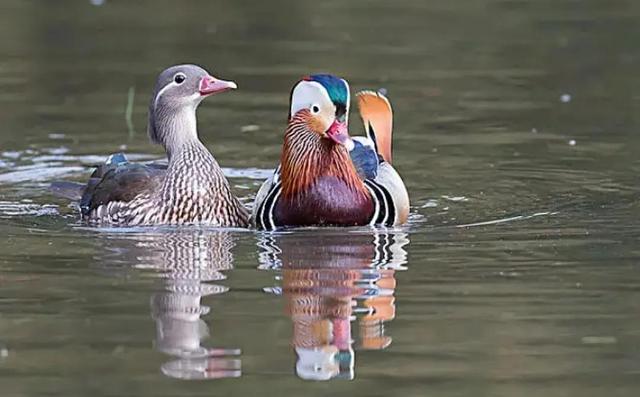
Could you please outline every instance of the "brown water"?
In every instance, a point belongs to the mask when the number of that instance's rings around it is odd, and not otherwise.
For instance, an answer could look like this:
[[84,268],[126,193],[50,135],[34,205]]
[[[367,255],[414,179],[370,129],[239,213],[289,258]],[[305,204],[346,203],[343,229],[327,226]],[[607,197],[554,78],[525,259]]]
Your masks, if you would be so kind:
[[[639,127],[640,3],[632,0],[320,1],[140,1],[132,2],[4,0],[0,12],[0,396],[250,396],[254,395],[447,396],[636,396],[640,391],[640,140]],[[162,158],[162,152],[145,138],[146,102],[156,75],[163,67],[180,62],[197,62],[219,76],[235,80],[241,89],[206,101],[199,111],[200,133],[247,203],[278,160],[290,87],[303,74],[328,71],[347,77],[353,89],[386,87],[395,109],[395,164],[407,183],[413,205],[410,226],[396,230],[307,230],[283,234],[206,230],[98,230],[81,227],[74,207],[46,193],[48,182],[61,179],[86,180],[92,166],[119,149],[140,160]],[[124,118],[128,99],[133,99],[131,124]],[[357,117],[352,117],[352,133],[360,130]]]

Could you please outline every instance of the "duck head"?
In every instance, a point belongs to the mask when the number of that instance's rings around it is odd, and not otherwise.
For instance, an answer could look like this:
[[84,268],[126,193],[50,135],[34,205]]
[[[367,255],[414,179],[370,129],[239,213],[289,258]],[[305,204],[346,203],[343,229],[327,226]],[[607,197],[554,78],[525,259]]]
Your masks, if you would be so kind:
[[212,76],[204,69],[196,65],[185,64],[170,67],[162,72],[157,79],[149,108],[149,114],[148,133],[151,140],[164,146],[169,153],[183,142],[193,139],[197,139],[196,118],[196,110],[201,101],[208,96],[238,88],[234,81],[225,81]]
[[302,122],[311,131],[323,138],[344,146],[350,151],[354,144],[348,133],[348,118],[350,98],[349,86],[345,79],[326,74],[319,74],[305,77],[296,84],[291,92],[289,122]]

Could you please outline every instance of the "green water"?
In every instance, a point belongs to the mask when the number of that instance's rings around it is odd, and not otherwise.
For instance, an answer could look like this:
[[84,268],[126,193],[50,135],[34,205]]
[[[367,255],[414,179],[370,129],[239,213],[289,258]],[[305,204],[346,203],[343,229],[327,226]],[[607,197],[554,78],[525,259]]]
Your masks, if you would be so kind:
[[[640,3],[632,0],[324,1],[111,1],[96,6],[87,1],[4,0],[0,5],[0,396],[283,396],[636,396],[640,391],[640,143],[639,126]],[[225,169],[237,193],[248,203],[278,160],[290,88],[301,75],[328,71],[347,78],[353,90],[386,87],[395,110],[394,164],[405,179],[412,201],[411,224],[399,230],[314,230],[272,235],[250,231],[182,230],[96,230],[81,226],[74,208],[45,191],[50,180],[86,180],[92,166],[119,149],[140,160],[162,158],[162,150],[149,144],[145,135],[147,98],[157,73],[170,64],[196,62],[222,78],[236,80],[240,89],[205,101],[198,112],[200,135]],[[129,94],[133,95],[131,124],[124,118]],[[352,135],[362,128],[352,116]]]

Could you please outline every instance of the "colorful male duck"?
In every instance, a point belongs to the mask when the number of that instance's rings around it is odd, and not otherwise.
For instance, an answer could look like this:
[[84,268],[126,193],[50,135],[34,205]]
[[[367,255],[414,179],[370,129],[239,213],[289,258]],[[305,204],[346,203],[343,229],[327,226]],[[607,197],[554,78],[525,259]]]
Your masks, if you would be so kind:
[[229,184],[217,162],[198,137],[196,117],[196,110],[201,101],[209,96],[237,88],[234,82],[217,79],[197,65],[177,65],[164,70],[158,77],[149,108],[148,134],[152,141],[164,147],[168,157],[168,166],[135,164],[127,161],[123,154],[113,155],[94,171],[87,185],[64,183],[53,184],[52,189],[61,195],[71,198],[75,196],[74,192],[81,193],[80,205],[83,218],[91,224],[124,226],[200,224],[223,227],[244,227],[248,225],[248,212],[232,193]]
[[357,95],[360,112],[365,128],[367,137],[351,138],[348,133],[348,118],[350,98],[348,83],[343,79],[330,75],[314,75],[304,78],[295,85],[291,94],[289,115],[280,164],[271,178],[263,184],[257,195],[253,211],[253,221],[258,228],[268,230],[290,226],[319,226],[398,225],[407,222],[409,210],[409,198],[402,179],[391,165],[392,110],[389,101],[380,93],[364,91]]

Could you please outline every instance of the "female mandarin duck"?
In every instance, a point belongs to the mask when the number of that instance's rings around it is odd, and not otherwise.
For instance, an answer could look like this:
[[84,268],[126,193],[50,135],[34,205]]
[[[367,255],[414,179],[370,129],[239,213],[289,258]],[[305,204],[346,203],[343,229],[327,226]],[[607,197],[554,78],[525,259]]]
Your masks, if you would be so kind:
[[295,85],[291,95],[289,116],[280,163],[273,176],[262,185],[256,197],[252,218],[258,228],[269,230],[287,226],[317,226],[398,225],[407,222],[409,210],[409,198],[402,179],[391,165],[392,110],[389,102],[382,94],[366,91],[357,94],[360,112],[365,128],[367,137],[350,138],[347,127],[350,96],[347,81],[331,75],[314,75],[304,78]]
[[249,213],[232,193],[229,184],[216,160],[199,139],[197,131],[196,110],[201,101],[209,96],[236,88],[236,83],[215,78],[196,65],[177,65],[164,70],[158,77],[149,108],[148,131],[150,139],[164,147],[168,157],[168,166],[153,164],[147,165],[128,162],[123,154],[115,154],[95,170],[87,185],[82,185],[66,183],[53,184],[52,189],[61,195],[72,198],[74,189],[81,194],[80,205],[83,218],[91,224],[125,226],[199,224],[226,227],[247,227]]

